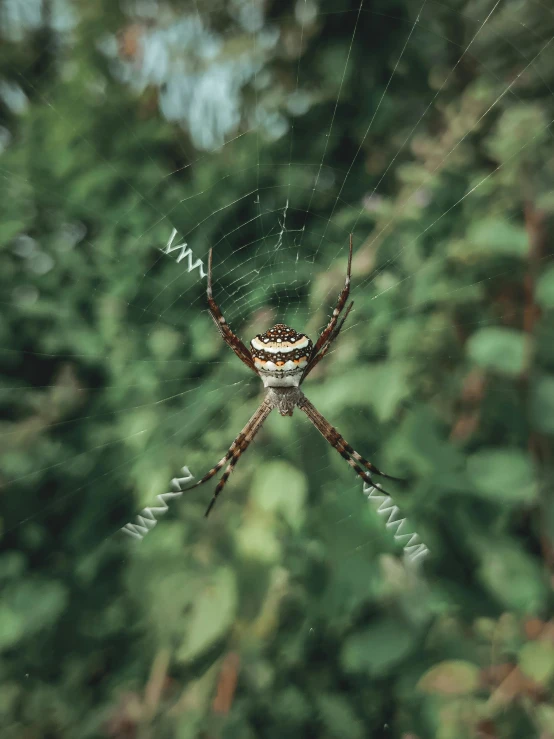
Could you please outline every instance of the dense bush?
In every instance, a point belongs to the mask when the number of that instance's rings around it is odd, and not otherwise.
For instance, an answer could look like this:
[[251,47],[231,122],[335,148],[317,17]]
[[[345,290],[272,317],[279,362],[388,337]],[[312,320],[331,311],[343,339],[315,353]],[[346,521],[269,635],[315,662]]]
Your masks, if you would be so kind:
[[[190,12],[176,3],[119,7],[114,4],[4,3],[0,94],[2,295],[2,528],[0,631],[0,708],[3,737],[353,737],[521,738],[554,736],[554,628],[551,618],[554,557],[553,449],[554,419],[554,270],[552,266],[554,14],[541,3],[374,1],[360,9],[342,2],[263,6],[212,1]],[[315,336],[326,322],[344,280],[349,232],[354,232],[353,311],[336,347],[303,386],[310,399],[361,453],[410,484],[390,488],[396,503],[430,553],[414,563],[361,492],[362,484],[304,418],[271,417],[234,472],[210,519],[203,515],[212,490],[204,487],[169,503],[169,510],[141,542],[118,531],[165,491],[185,464],[198,478],[218,460],[259,403],[261,385],[222,343],[205,310],[204,270],[191,266],[214,246],[214,292],[232,326],[246,340],[280,320]],[[191,252],[191,261],[163,251],[174,227]]]

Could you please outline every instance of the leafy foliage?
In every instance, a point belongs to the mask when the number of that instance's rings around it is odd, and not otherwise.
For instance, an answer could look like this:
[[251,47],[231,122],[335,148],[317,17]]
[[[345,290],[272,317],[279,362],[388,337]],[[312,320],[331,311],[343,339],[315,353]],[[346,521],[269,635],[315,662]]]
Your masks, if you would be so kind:
[[[183,6],[169,2],[147,18],[114,4],[30,4],[28,13],[6,2],[2,48],[0,245],[4,319],[1,323],[3,480],[0,628],[0,706],[4,737],[310,737],[551,737],[554,667],[552,647],[554,364],[552,229],[554,213],[552,140],[554,56],[542,51],[554,36],[554,15],[540,2],[501,3],[484,26],[492,5],[484,0],[429,5],[403,0],[353,8],[341,1],[256,8],[258,27],[238,0],[225,6],[206,2],[191,52],[202,86],[186,81],[201,103],[163,118],[179,73],[179,55],[144,69],[165,34],[193,23]],[[204,310],[205,281],[161,250],[174,226],[205,265],[208,246],[216,244],[216,288],[231,324],[246,338],[277,319],[318,332],[344,279],[348,232],[355,231],[354,310],[337,346],[305,386],[306,394],[359,451],[411,481],[393,497],[431,551],[420,568],[408,563],[345,464],[303,419],[270,418],[207,523],[205,487],[182,498],[140,544],[113,533],[157,498],[185,463],[198,475],[217,460],[253,411],[260,386],[222,345]],[[224,125],[205,86],[224,59],[233,61],[220,105]],[[207,147],[235,125],[238,138],[214,153]],[[257,28],[273,34],[263,49],[251,44]],[[411,28],[415,35],[395,68]]]

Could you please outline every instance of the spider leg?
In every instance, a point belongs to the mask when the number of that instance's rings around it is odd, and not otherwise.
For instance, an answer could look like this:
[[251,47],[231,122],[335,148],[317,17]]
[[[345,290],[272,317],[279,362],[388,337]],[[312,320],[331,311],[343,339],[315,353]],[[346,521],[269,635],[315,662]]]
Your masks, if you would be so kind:
[[325,356],[332,344],[339,334],[353,306],[354,302],[353,300],[349,305],[340,323],[335,328],[331,334],[325,346],[324,345],[319,354],[311,359],[305,369],[301,381],[303,381],[309,372],[311,372],[323,358]]
[[253,359],[249,350],[240,339],[232,331],[226,321],[219,307],[213,298],[212,293],[212,249],[210,248],[208,260],[207,291],[207,299],[209,308],[209,312],[221,335],[224,340],[230,347],[244,364],[257,374]]
[[185,490],[190,490],[206,482],[214,476],[224,465],[227,461],[231,460],[215,490],[214,495],[205,514],[206,517],[211,510],[217,497],[223,488],[229,476],[241,455],[247,448],[271,411],[273,410],[273,406],[264,399],[262,403],[241,431],[234,440],[225,456],[205,475],[197,482]]
[[[337,331],[335,330],[338,319],[347,301],[350,290],[351,273],[353,242],[353,237],[350,233],[348,267],[344,286],[338,298],[337,304],[327,325],[323,330],[314,346],[307,366],[303,376],[303,380],[322,358],[320,353],[322,349],[324,355],[327,351],[329,346],[338,335],[344,321],[345,315]],[[349,306],[347,314],[352,307]]]
[[[335,428],[329,424],[323,416],[305,396],[298,402],[298,406],[308,417],[313,424],[324,437],[341,455],[361,478],[367,483],[389,496],[388,492],[372,479],[371,473],[373,473],[394,481],[405,482],[401,478],[397,478],[384,473],[354,450]],[[362,469],[357,462],[367,469]]]
[[313,349],[314,356],[326,341],[332,331],[345,304],[349,294],[350,288],[353,241],[352,233],[350,234],[349,249],[349,254],[347,272],[345,280],[345,284],[338,298],[337,304],[329,321],[327,326],[321,333]]
[[224,473],[218,483],[216,487],[212,498],[204,515],[207,517],[215,504],[217,498],[223,489],[240,456],[245,449],[243,449],[235,456],[233,456]]

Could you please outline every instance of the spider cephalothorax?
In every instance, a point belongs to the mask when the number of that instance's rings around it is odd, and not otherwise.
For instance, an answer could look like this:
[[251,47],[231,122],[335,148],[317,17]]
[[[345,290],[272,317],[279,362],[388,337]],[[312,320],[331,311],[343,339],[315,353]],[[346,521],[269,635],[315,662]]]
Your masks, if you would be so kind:
[[261,378],[266,389],[266,394],[260,406],[236,438],[226,454],[209,472],[189,489],[202,484],[210,479],[228,462],[229,463],[216,488],[205,515],[209,514],[218,496],[241,455],[245,451],[271,411],[275,409],[283,416],[292,416],[295,406],[303,411],[328,442],[334,447],[364,481],[386,494],[385,490],[371,478],[371,473],[395,480],[399,479],[385,474],[355,451],[315,408],[301,391],[300,386],[306,377],[326,354],[339,333],[353,305],[352,301],[338,322],[349,296],[352,258],[352,238],[351,234],[346,280],[331,318],[314,345],[308,337],[283,324],[277,324],[263,334],[259,334],[250,342],[251,350],[232,332],[212,295],[212,249],[209,253],[207,295],[209,311],[222,337],[240,359],[245,364]]
[[313,348],[312,342],[306,335],[299,333],[284,324],[277,324],[263,334],[258,334],[251,342],[251,353],[255,367],[259,374],[265,387],[298,387],[300,383]]

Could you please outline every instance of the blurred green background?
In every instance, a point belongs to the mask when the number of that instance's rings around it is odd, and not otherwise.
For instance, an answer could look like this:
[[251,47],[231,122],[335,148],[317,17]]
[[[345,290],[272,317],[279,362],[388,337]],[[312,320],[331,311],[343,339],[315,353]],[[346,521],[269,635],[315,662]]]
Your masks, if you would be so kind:
[[[437,739],[554,738],[554,645],[553,598],[554,272],[552,248],[554,205],[554,10],[536,1],[428,0],[245,2],[6,0],[0,4],[0,225],[2,305],[0,636],[0,736],[4,739],[185,739],[200,738]],[[214,295],[244,342],[279,321],[316,336],[327,321],[344,280],[349,232],[354,232],[353,311],[336,346],[303,386],[308,397],[358,451],[391,474],[409,478],[408,486],[390,488],[408,533],[417,532],[425,554],[413,561],[346,464],[298,411],[292,419],[272,415],[233,473],[209,520],[203,516],[215,482],[174,500],[141,542],[119,531],[145,507],[155,507],[184,465],[198,478],[220,459],[261,400],[261,386],[220,339],[205,309],[207,252],[214,247]],[[174,227],[192,260],[163,252]]]

